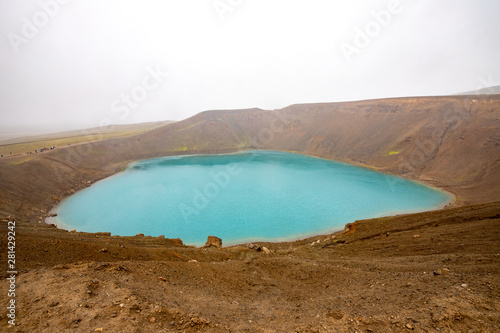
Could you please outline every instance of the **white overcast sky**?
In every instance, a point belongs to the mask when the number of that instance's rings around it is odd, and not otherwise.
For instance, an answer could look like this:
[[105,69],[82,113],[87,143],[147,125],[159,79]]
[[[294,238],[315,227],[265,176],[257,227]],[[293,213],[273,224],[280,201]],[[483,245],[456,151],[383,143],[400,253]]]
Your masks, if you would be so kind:
[[[384,0],[66,0],[0,0],[0,130],[4,135],[15,131],[24,133],[95,127],[108,123],[130,123],[163,120],[180,120],[205,110],[257,107],[265,109],[274,109],[297,103],[330,102],[388,97],[451,94],[500,83],[500,0],[403,0],[398,1]],[[356,49],[356,53],[346,57],[341,47]],[[368,31],[371,36],[360,36],[359,31]],[[157,71],[156,78],[149,73]]]

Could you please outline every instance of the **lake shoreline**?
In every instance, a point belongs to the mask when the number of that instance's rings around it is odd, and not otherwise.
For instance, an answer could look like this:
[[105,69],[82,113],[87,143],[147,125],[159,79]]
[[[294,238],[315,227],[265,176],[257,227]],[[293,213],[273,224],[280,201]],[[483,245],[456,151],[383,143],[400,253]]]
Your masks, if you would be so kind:
[[[312,156],[295,152],[272,150],[264,150],[250,149],[248,150],[240,150],[229,153],[207,154],[192,154],[168,156],[157,157],[129,162],[112,175],[93,183],[87,183],[85,187],[68,196],[62,198],[60,202],[53,206],[49,213],[59,215],[56,217],[50,217],[45,219],[45,223],[57,225],[62,230],[79,229],[73,225],[66,225],[60,217],[60,208],[67,199],[92,185],[96,183],[107,181],[120,174],[124,171],[127,171],[144,162],[153,162],[171,158],[178,160],[191,157],[204,157],[259,153],[272,152],[288,154],[294,154],[300,157],[309,157],[328,162],[332,162],[349,167],[353,166],[362,168],[379,174],[388,175],[377,168],[373,168],[362,165],[340,161],[332,160],[316,156]],[[322,231],[314,232],[306,232],[288,236],[272,237],[247,237],[229,241],[229,245],[236,245],[241,243],[254,242],[291,242],[312,237],[336,233],[344,228],[345,224],[352,223],[359,219],[348,219],[337,226],[324,228]],[[446,207],[450,207],[450,203],[454,201],[455,196],[449,198],[448,202],[443,205],[440,204],[430,209],[421,210],[421,209],[400,210],[394,211],[390,210],[382,213],[373,214],[370,218],[375,218],[385,216],[402,215],[439,209]],[[424,186],[434,191],[450,194],[448,192],[420,181],[398,177],[405,180],[413,182],[420,186]],[[191,245],[202,246],[204,242],[197,242],[193,243],[188,241]],[[135,235],[135,233],[128,235],[120,235],[124,237],[129,237]],[[101,230],[97,232],[108,232],[111,230]],[[182,237],[171,234],[172,238]],[[136,233],[141,233],[148,235],[145,231]],[[156,237],[154,234],[149,236]],[[216,234],[215,232],[210,234]]]

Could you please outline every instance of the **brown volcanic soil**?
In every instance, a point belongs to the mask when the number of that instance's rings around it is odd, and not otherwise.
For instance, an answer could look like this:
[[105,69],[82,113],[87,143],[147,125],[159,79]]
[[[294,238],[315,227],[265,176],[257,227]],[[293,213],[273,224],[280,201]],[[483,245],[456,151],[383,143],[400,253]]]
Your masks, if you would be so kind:
[[[251,110],[204,112],[188,119],[140,135],[55,150],[47,153],[0,160],[0,214],[16,216],[17,307],[18,325],[11,331],[26,332],[93,331],[100,328],[109,332],[198,332],[240,332],[433,331],[499,331],[500,186],[500,95],[395,99],[342,103],[298,105],[275,111]],[[365,165],[441,187],[457,195],[456,208],[438,211],[357,222],[348,232],[333,239],[323,236],[298,242],[265,245],[274,251],[268,255],[243,247],[216,249],[198,249],[186,247],[173,240],[145,237],[115,237],[63,231],[40,223],[47,213],[62,197],[118,171],[132,160],[175,154],[231,152],[244,149],[272,149],[292,151]],[[7,255],[6,241],[4,236],[0,241],[3,263]],[[8,325],[5,311],[0,313],[1,328]],[[7,304],[7,292],[0,295],[2,304]]]
[[[105,332],[376,332],[396,331],[494,332],[500,330],[500,203],[496,203],[402,216],[375,219],[356,222],[355,231],[334,237],[324,236],[297,242],[278,244],[264,244],[274,252],[268,255],[242,246],[219,249],[197,249],[175,245],[173,241],[149,237],[115,237],[68,232],[48,227],[37,227],[22,223],[17,226],[18,255],[21,272],[17,278],[18,325],[12,332],[91,332],[100,328]],[[7,327],[5,311],[0,314],[0,326]],[[6,304],[6,293],[2,293],[0,299]]]

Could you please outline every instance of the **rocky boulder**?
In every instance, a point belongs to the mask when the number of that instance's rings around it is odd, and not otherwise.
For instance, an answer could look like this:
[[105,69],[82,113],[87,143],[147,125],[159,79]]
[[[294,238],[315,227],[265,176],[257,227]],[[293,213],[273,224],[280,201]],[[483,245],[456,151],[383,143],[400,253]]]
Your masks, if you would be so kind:
[[204,247],[212,247],[221,248],[222,246],[222,239],[219,238],[214,236],[208,236],[207,241]]
[[249,243],[248,242],[247,247],[250,249],[258,251],[261,251],[261,246],[257,244]]

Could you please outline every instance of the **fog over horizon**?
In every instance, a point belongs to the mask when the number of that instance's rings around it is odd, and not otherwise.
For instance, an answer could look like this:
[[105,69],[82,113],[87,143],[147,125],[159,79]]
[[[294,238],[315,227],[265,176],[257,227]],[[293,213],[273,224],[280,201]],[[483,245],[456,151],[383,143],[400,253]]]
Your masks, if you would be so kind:
[[85,0],[5,0],[0,3],[0,95],[0,135],[33,134],[97,127],[106,125],[184,119],[204,110],[258,108],[272,110],[299,103],[333,102],[395,97],[450,95],[500,85],[500,0],[421,0],[366,0],[344,1],[318,0],[143,0]]

